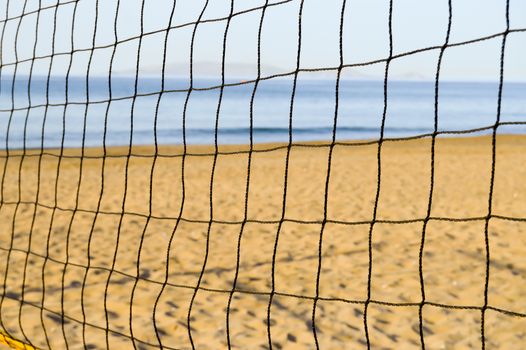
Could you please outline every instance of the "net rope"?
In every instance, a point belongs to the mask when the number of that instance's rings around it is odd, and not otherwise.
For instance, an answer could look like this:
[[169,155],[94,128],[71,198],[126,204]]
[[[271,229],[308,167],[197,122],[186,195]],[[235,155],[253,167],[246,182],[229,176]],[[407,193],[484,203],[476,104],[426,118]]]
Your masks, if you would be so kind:
[[[24,0],[22,12],[15,15],[9,13],[14,1],[6,0],[0,24],[0,79],[11,82],[7,87],[0,83],[0,94],[11,97],[9,103],[0,103],[0,118],[8,119],[1,131],[5,139],[2,154],[3,169],[0,185],[0,212],[12,211],[10,231],[0,232],[2,291],[0,295],[0,342],[21,349],[73,347],[69,325],[76,324],[84,349],[91,349],[90,328],[104,332],[104,347],[110,349],[114,337],[128,340],[132,349],[160,348],[167,349],[198,348],[199,331],[194,326],[198,299],[203,292],[224,295],[226,301],[223,314],[227,349],[237,347],[232,328],[235,296],[250,295],[266,298],[265,332],[267,349],[278,349],[273,321],[276,316],[280,297],[311,303],[309,324],[314,348],[321,349],[320,301],[356,305],[362,308],[364,348],[374,348],[371,321],[371,306],[418,309],[418,347],[425,349],[427,340],[425,314],[428,308],[451,310],[470,310],[480,313],[480,348],[488,347],[488,311],[516,318],[526,318],[526,312],[492,305],[490,301],[490,278],[492,273],[490,222],[494,220],[525,224],[526,218],[496,213],[494,207],[498,128],[525,126],[526,121],[503,121],[501,115],[507,38],[510,34],[526,33],[526,28],[510,28],[510,0],[505,1],[506,30],[469,40],[450,42],[454,11],[452,0],[447,0],[448,10],[447,30],[442,44],[399,53],[393,51],[393,0],[389,0],[388,23],[388,57],[348,64],[344,56],[346,0],[341,0],[338,44],[339,64],[334,67],[305,68],[301,65],[303,36],[302,19],[305,0],[265,1],[263,5],[235,12],[235,0],[230,0],[228,16],[205,18],[210,0],[203,1],[196,20],[174,25],[178,10],[177,0],[170,4],[168,25],[163,29],[144,31],[145,1],[141,3],[140,34],[122,38],[118,35],[119,11],[126,2],[117,0],[112,30],[113,44],[97,45],[98,25],[101,25],[98,0],[95,5],[95,19],[89,48],[75,48],[75,37],[71,35],[71,51],[55,51],[58,21],[71,21],[71,31],[77,30],[78,7],[82,0],[59,1],[53,4],[40,0],[37,10],[26,10],[32,1]],[[501,39],[497,107],[494,123],[471,129],[439,130],[439,105],[441,73],[444,54],[449,48],[466,46],[495,39]],[[429,288],[425,279],[425,257],[428,229],[431,222],[483,223],[485,272],[482,305],[449,304],[433,301],[428,295]],[[436,193],[436,142],[441,135],[473,135],[484,131],[491,132],[491,163],[486,215],[462,217],[435,216],[432,211]],[[431,51],[439,52],[434,77],[433,132],[400,137],[388,137],[385,132],[390,101],[388,85],[393,61]],[[384,178],[382,174],[386,144],[404,142],[418,139],[430,139],[430,177],[425,216],[408,219],[383,219],[378,214]],[[373,291],[374,236],[378,225],[402,225],[414,223],[422,224],[418,250],[418,273],[420,301],[394,302],[375,299]],[[365,299],[324,296],[321,290],[324,258],[324,235],[329,224],[368,227],[367,244],[368,263]],[[362,141],[342,141],[337,139],[341,81],[344,69],[370,66],[384,63],[383,100],[379,138]],[[331,176],[335,170],[333,159],[336,148],[354,149],[366,146],[376,147],[376,186],[371,220],[343,220],[331,218],[329,212]],[[325,112],[332,115],[331,138],[327,143],[293,142],[293,117],[295,112],[297,86],[300,73],[335,72],[333,110]],[[316,271],[314,295],[280,291],[276,281],[278,254],[283,227],[288,223],[319,226],[316,256]],[[298,149],[325,149],[327,154],[323,193],[323,214],[319,221],[289,217],[291,152]],[[292,3],[298,3],[297,32],[295,68],[288,72],[264,75],[262,68],[262,36],[267,10]],[[288,112],[288,142],[276,145],[258,145],[254,137],[254,106],[261,83],[286,77],[293,79]],[[251,177],[255,155],[275,153],[285,151],[280,216],[276,219],[259,219],[249,216],[249,197],[254,185]],[[270,288],[266,291],[246,289],[240,283],[242,242],[249,224],[276,225],[270,264]],[[258,17],[256,78],[229,82],[225,73],[232,19],[256,13]],[[246,155],[242,220],[228,220],[217,216],[217,206],[213,205],[218,165],[224,157],[235,157]],[[219,135],[225,89],[237,86],[251,86],[249,105],[249,144],[240,149],[225,149],[220,146]],[[195,284],[170,281],[170,274],[176,237],[184,224],[205,224],[204,249]],[[224,23],[221,46],[221,83],[195,87],[194,60],[196,36],[199,26],[206,23]],[[238,226],[235,243],[233,277],[229,288],[213,288],[204,284],[210,257],[211,236],[214,225]],[[187,122],[191,97],[198,91],[218,91],[212,151],[193,149],[187,142]],[[90,91],[90,74],[93,68],[93,58],[97,50],[110,50],[108,89],[109,97],[104,99],[93,98],[87,92],[84,101],[70,100],[69,89],[75,53],[88,53],[84,83],[86,91]],[[154,210],[154,188],[156,165],[166,159],[180,159],[180,167],[172,169],[181,174],[179,211],[177,215],[159,215]],[[163,96],[172,94],[184,96],[182,112],[182,144],[176,153],[163,153],[163,147],[158,141],[158,118]],[[189,54],[189,87],[177,89],[166,88],[169,33],[184,28],[191,30]],[[163,298],[169,298],[174,289],[191,292],[184,322],[188,343],[179,345],[166,344],[164,331],[159,323]],[[208,219],[187,218],[189,161],[200,158],[210,158]],[[158,279],[142,275],[143,245],[154,220],[168,222],[172,228],[166,246],[159,256],[162,277]],[[118,45],[137,41],[133,95],[113,96],[112,78]],[[155,35],[161,35],[163,44],[157,51],[162,58],[160,89],[148,92],[140,92],[140,66],[143,41]],[[117,101],[130,101],[129,120],[130,131],[126,153],[117,154],[107,145],[109,112]],[[152,152],[142,153],[135,148],[134,127],[137,123],[137,99],[149,96],[155,98]],[[130,185],[133,174],[130,170],[133,159],[152,160],[147,169],[149,180],[147,213],[129,209]],[[93,261],[93,240],[101,216],[116,217],[115,241],[109,265],[105,266]],[[115,276],[133,280],[127,306],[128,329],[112,327],[112,314],[110,310],[111,284]],[[144,220],[138,242],[135,271],[120,269],[118,262],[120,245],[126,238],[125,220],[130,217]],[[109,210],[104,207],[108,162],[120,159],[124,162],[123,195],[118,199],[120,210]],[[155,336],[145,340],[134,333],[141,283],[156,291],[148,317]],[[23,177],[25,163],[36,157],[36,189],[33,200],[23,199],[23,186],[18,182],[16,201],[8,199],[9,179],[13,166],[18,180]],[[87,299],[90,273],[103,274],[103,324],[90,321]],[[106,106],[101,150],[93,152],[87,148],[88,109],[96,105]],[[85,178],[87,163],[98,160],[102,163],[96,176],[101,178],[100,188],[95,190],[98,199],[94,210],[83,208],[81,191]],[[83,106],[82,147],[72,152],[66,145],[67,107]],[[91,220],[85,243],[85,264],[72,259],[71,247],[75,221],[80,215],[90,215]],[[45,148],[45,126],[51,108],[63,108],[61,144],[58,149]],[[64,180],[63,162],[78,161],[74,192],[74,203],[71,207],[59,202],[59,183]],[[66,308],[67,267],[83,269],[78,308],[75,312]],[[54,63],[61,57],[67,58],[64,101],[52,101],[50,94]],[[35,63],[44,60],[50,61],[46,78],[45,103],[32,103]],[[64,260],[52,256],[52,233],[58,217],[65,213],[69,214],[65,229]],[[19,58],[17,42],[27,27],[22,25],[25,19],[33,17],[35,21],[31,58]],[[46,158],[56,161],[53,204],[41,201]],[[35,258],[42,260],[40,301],[29,297],[30,261]],[[26,146],[31,113],[42,113],[41,146],[34,150]],[[50,21],[43,13],[52,13],[51,54],[37,55],[37,44],[46,33],[38,31],[40,21]],[[32,209],[26,249],[15,245],[18,220],[27,205]],[[26,105],[15,102],[17,76],[21,67],[29,64]],[[34,236],[43,234],[37,229],[39,210],[50,210],[49,224],[46,230],[44,254],[34,244]],[[20,114],[24,114],[23,145],[19,150],[9,145],[13,123]],[[24,314],[29,309],[39,310],[41,335],[26,326]],[[51,288],[46,271],[52,264],[61,266],[59,289]],[[10,285],[15,254],[22,254],[23,267],[17,278],[21,286]],[[63,345],[57,345],[56,334],[49,326],[49,317],[58,320]],[[53,293],[60,295],[60,308],[48,306]],[[5,316],[13,304],[19,305],[15,316]],[[73,11],[66,18],[60,17],[60,10],[67,7]],[[12,52],[15,60],[4,60],[7,51]],[[14,33],[6,29],[14,25]]]

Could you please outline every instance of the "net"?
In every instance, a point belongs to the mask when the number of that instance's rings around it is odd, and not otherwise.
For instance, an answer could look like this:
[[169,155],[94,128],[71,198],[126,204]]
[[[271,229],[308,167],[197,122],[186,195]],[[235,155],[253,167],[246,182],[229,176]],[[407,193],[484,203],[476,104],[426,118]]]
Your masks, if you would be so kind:
[[[350,62],[371,47],[363,41],[349,51],[350,23],[359,19],[358,7],[344,0],[331,5],[334,31],[318,39],[335,44],[332,53],[311,44],[329,22],[308,22],[323,12],[305,0],[262,1],[253,8],[235,1],[170,1],[155,3],[140,1],[7,1],[2,2],[0,53],[1,185],[0,222],[0,341],[14,348],[130,348],[139,349],[230,348],[421,348],[443,346],[471,348],[519,348],[525,345],[526,304],[520,290],[526,276],[524,197],[524,137],[524,126],[523,83],[505,84],[506,61],[515,62],[522,52],[508,50],[509,42],[524,35],[526,28],[510,25],[510,0],[499,4],[505,29],[453,42],[456,15],[452,0],[443,1],[444,25],[439,43],[400,51],[397,47],[397,4],[392,1],[377,16],[386,26],[385,56]],[[477,86],[442,82],[448,52],[493,42],[487,54],[496,56],[496,83]],[[415,63],[411,58],[434,54],[431,82],[399,82],[392,74]],[[406,102],[401,112],[429,116],[422,125],[397,116],[397,106]],[[269,68],[270,57],[289,57],[290,70]],[[232,63],[232,57],[250,49],[254,54],[246,65]],[[379,70],[382,79],[363,78],[358,69]],[[458,107],[464,102],[479,115],[473,119]],[[317,60],[329,55],[333,66]],[[280,37],[294,39],[282,44]]]

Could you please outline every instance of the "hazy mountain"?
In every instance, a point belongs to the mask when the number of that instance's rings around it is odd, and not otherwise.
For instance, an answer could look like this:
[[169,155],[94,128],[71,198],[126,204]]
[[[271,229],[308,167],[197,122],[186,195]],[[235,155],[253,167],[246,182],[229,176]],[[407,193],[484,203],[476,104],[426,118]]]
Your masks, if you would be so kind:
[[[248,79],[255,79],[257,75],[257,67],[256,63],[227,63],[225,65],[225,74],[227,78]],[[221,64],[218,62],[194,62],[193,67],[193,73],[195,78],[200,78],[221,77]],[[189,62],[184,63],[168,63],[165,68],[165,76],[170,77],[188,77],[189,73]],[[293,72],[291,68],[286,68],[269,65],[261,65],[261,77]],[[342,74],[342,78],[347,79],[367,80],[372,79],[377,79],[378,77],[366,74],[349,69],[345,69]],[[310,79],[334,79],[337,70],[315,72],[301,73],[309,76]],[[141,75],[152,76],[157,76],[161,74],[162,70],[162,66],[142,66],[140,70]],[[114,71],[114,74],[126,76],[135,75],[135,70],[130,69]]]
[[[257,67],[256,63],[251,64],[245,63],[225,63],[225,73],[228,77],[249,78],[257,76]],[[221,76],[221,64],[218,62],[193,62],[193,74],[197,77],[216,77]],[[172,77],[184,77],[188,76],[190,67],[189,62],[183,63],[168,63],[165,68],[165,75]],[[162,66],[144,66],[139,69],[142,75],[151,75],[155,76],[161,74],[162,70]],[[283,69],[273,66],[265,65],[261,67],[262,75],[268,75],[283,72]],[[134,75],[136,71],[129,69],[125,70],[117,71],[116,74],[123,75]]]

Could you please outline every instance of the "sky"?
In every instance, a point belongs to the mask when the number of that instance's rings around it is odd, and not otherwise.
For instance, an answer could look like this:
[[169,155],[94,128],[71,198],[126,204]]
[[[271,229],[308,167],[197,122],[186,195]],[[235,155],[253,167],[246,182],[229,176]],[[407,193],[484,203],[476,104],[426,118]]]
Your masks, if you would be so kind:
[[[121,0],[116,18],[117,0],[79,0],[76,10],[73,0],[61,0],[58,7],[56,0],[10,0],[0,0],[0,28],[3,32],[1,61],[2,73],[8,75],[14,73],[15,61],[26,61],[18,64],[17,74],[28,74],[33,57],[43,57],[33,61],[34,74],[46,75],[51,61],[49,57],[54,51],[52,74],[64,75],[71,62],[71,75],[86,75],[92,47],[97,47],[91,58],[90,75],[108,76],[113,49],[116,53],[112,70],[115,74],[133,75],[136,69],[141,23],[141,0]],[[205,4],[206,0],[177,0],[173,20],[169,23],[173,0],[151,0],[145,2],[142,26],[144,35],[141,43],[139,71],[144,75],[159,75],[162,66],[166,28],[172,28],[168,31],[166,58],[168,75],[188,75],[191,40],[194,24]],[[345,7],[343,34],[343,64],[357,64],[385,58],[389,56],[388,16],[389,4],[388,0],[348,0]],[[444,44],[448,21],[448,4],[446,0],[394,0],[392,25],[393,37],[393,54]],[[301,22],[301,43],[300,68],[325,68],[339,66],[339,35],[342,0],[305,0]],[[269,4],[280,3],[265,10],[261,40],[262,76],[295,70],[298,41],[299,0],[269,0]],[[232,18],[227,35],[226,62],[226,75],[254,78],[256,73],[258,32],[262,9],[249,10],[263,5],[265,0],[234,0],[234,13],[243,12]],[[441,69],[441,78],[445,80],[498,81],[502,40],[500,36],[490,40],[446,49]],[[452,25],[449,43],[458,43],[502,32],[506,29],[504,0],[452,0]],[[220,74],[223,40],[227,20],[198,24],[194,46],[194,78]],[[392,60],[389,76],[395,79],[434,79],[439,50],[432,50]],[[509,34],[505,54],[505,81],[526,81],[526,31]],[[379,63],[363,67],[345,68],[345,77],[360,79],[381,79],[386,65]],[[526,29],[526,0],[510,0],[510,29]],[[227,17],[230,11],[231,0],[209,0],[202,19],[206,20]],[[333,71],[328,73],[300,73],[308,78],[330,77],[336,75]],[[56,14],[57,32],[53,38],[53,25]],[[114,47],[115,31],[120,44]],[[36,13],[39,6],[45,10]],[[83,51],[67,54],[73,50]]]

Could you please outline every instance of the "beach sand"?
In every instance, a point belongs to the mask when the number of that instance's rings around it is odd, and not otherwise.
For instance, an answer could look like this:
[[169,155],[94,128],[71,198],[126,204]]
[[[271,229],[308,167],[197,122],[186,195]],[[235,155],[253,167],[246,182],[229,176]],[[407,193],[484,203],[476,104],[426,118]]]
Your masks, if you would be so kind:
[[[321,232],[321,266],[315,324],[321,349],[365,349],[364,311],[368,293],[369,237],[377,187],[377,143],[334,146],[324,226],[324,204],[329,148],[318,144],[290,149],[284,220],[282,224],[286,147],[275,145],[258,145],[251,158],[247,219],[244,225],[248,146],[221,146],[215,164],[210,204],[211,175],[214,164],[214,147],[191,146],[184,160],[184,198],[182,194],[182,147],[160,146],[152,176],[153,148],[135,147],[128,161],[126,148],[109,148],[104,162],[101,149],[86,149],[81,170],[80,150],[66,150],[61,159],[58,151],[47,150],[39,165],[38,151],[11,152],[8,158],[2,153],[0,173],[4,171],[0,212],[0,278],[7,276],[1,307],[1,326],[13,337],[40,348],[73,349],[82,349],[84,340],[90,349],[128,349],[133,348],[132,335],[137,349],[159,348],[152,318],[156,299],[155,324],[164,348],[191,349],[187,321],[190,303],[200,279],[190,316],[192,341],[197,349],[227,349],[227,306],[237,270],[237,279],[229,314],[229,332],[232,349],[268,349],[267,312],[272,284],[274,245],[279,230],[275,260],[270,332],[274,349],[315,349],[311,315],[316,294]],[[422,307],[424,338],[427,349],[476,349],[481,347],[481,308],[485,302],[486,260],[485,231],[491,177],[492,139],[488,136],[465,138],[436,138],[434,191],[422,262],[426,304]],[[372,227],[372,272],[367,317],[369,339],[373,349],[420,349],[419,308],[422,296],[419,274],[420,244],[429,201],[431,138],[382,143],[381,183],[375,223]],[[502,135],[497,138],[495,178],[488,232],[491,258],[485,324],[486,349],[526,349],[526,222],[507,218],[526,218],[526,137]],[[439,305],[466,307],[450,309]],[[523,314],[512,316],[506,310]],[[201,276],[206,251],[206,265]]]

